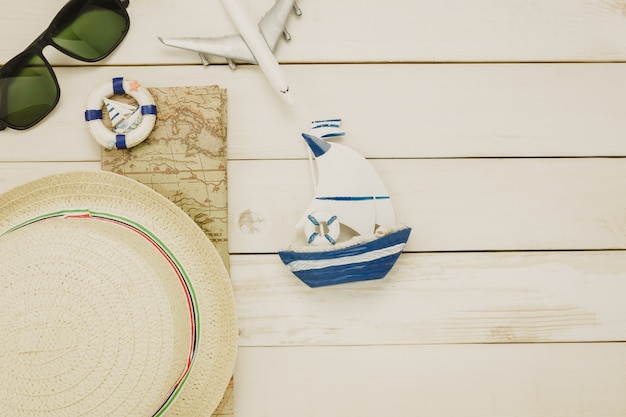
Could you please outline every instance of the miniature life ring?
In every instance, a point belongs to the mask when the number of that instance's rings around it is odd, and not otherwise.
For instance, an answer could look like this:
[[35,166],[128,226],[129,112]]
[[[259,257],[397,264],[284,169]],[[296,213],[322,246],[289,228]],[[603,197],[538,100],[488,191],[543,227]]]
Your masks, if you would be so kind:
[[[125,149],[135,146],[147,138],[154,127],[156,121],[157,107],[151,94],[135,80],[128,80],[118,76],[110,82],[95,88],[88,98],[85,113],[85,119],[91,134],[101,146],[109,150],[114,148]],[[111,100],[108,98],[115,95],[128,94],[137,102],[137,106]],[[110,116],[112,125],[112,129],[105,126],[103,122],[103,103]]]
[[308,217],[304,224],[304,231],[307,239],[307,243],[313,245],[335,245],[340,233],[340,223],[337,216],[324,210],[318,210],[306,216]]

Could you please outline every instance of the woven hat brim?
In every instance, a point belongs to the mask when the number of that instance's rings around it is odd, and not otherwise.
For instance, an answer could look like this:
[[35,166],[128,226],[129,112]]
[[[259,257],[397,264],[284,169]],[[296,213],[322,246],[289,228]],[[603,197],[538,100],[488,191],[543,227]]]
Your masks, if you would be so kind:
[[[209,415],[218,405],[233,374],[237,345],[237,328],[232,287],[227,271],[217,251],[194,221],[172,202],[146,186],[120,175],[101,171],[79,171],[50,176],[15,188],[0,196],[0,239],[10,236],[18,229],[37,221],[71,213],[104,218],[132,226],[145,233],[164,250],[182,272],[195,313],[195,342],[187,369],[173,387],[169,396],[162,399],[162,404],[155,404],[155,412],[135,415],[192,416]],[[134,414],[122,409],[105,415],[129,416]]]

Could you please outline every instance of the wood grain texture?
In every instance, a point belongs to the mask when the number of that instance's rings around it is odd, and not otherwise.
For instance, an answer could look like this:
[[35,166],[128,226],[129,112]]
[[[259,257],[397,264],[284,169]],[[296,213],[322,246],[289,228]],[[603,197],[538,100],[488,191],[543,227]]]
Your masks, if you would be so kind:
[[604,252],[551,252],[416,254],[403,254],[390,274],[382,280],[316,289],[309,289],[279,263],[276,255],[232,256],[232,275],[239,321],[241,346],[338,346],[432,344],[626,341],[626,308],[620,300],[626,288],[623,276],[626,265],[626,251]]
[[[626,59],[626,3],[622,0],[496,0],[443,0],[435,2],[427,0],[389,0],[384,3],[370,1],[346,0],[339,3],[332,0],[303,0],[299,3],[304,13],[301,18],[291,17],[287,25],[293,37],[292,42],[280,44],[277,54],[282,63],[357,62],[495,62],[613,61]],[[176,2],[133,0],[128,9],[132,20],[130,32],[121,48],[107,60],[106,64],[187,64],[200,62],[195,54],[162,46],[157,36],[223,36],[237,33],[220,2],[199,3],[193,0],[180,0]],[[2,23],[5,35],[0,50],[0,62],[4,62],[26,47],[46,27],[66,0],[21,0],[4,4]],[[272,5],[272,0],[241,0],[253,21],[259,19]],[[77,65],[76,61],[49,50],[51,62],[65,65]]]
[[[536,159],[517,159],[372,160],[383,178],[394,201],[398,221],[411,226],[413,231],[405,249],[410,252],[455,251],[584,250],[626,249],[626,197],[622,191],[626,186],[626,160],[621,158],[586,158]],[[275,253],[301,237],[294,227],[312,195],[312,186],[306,161],[294,160],[229,161],[229,238],[231,254],[250,253]],[[0,191],[50,173],[73,169],[97,169],[98,162],[61,163],[0,163]]]
[[205,68],[194,66],[60,68],[56,70],[62,91],[60,104],[46,120],[32,129],[17,132],[8,130],[2,132],[3,148],[0,161],[45,161],[98,160],[100,151],[96,142],[89,134],[83,120],[86,100],[92,89],[119,75],[137,79],[146,86],[205,85],[218,84],[228,90],[229,114],[229,159],[290,159],[307,157],[300,133],[307,129],[311,120],[328,117],[343,117],[347,136],[342,141],[368,157],[385,158],[534,157],[626,156],[626,120],[620,110],[626,108],[626,64],[524,64],[438,65],[375,65],[297,65],[284,68],[293,88],[296,105],[289,109],[271,89],[256,66],[241,67],[234,71],[224,66]]
[[[626,198],[622,191],[626,185],[626,159],[595,158],[567,159],[470,159],[420,160],[414,159],[374,160],[373,164],[387,185],[395,207],[398,221],[414,228],[405,250],[411,251],[547,250],[626,249]],[[229,204],[231,253],[256,253],[277,252],[301,236],[293,226],[305,210],[312,195],[312,183],[306,161],[231,161],[229,167],[231,190]]]
[[[55,65],[63,96],[53,113],[32,130],[0,132],[0,192],[45,175],[77,169],[99,169],[100,150],[83,122],[84,105],[91,89],[118,76],[135,78],[148,87],[218,84],[228,90],[229,196],[232,275],[239,318],[240,346],[234,386],[235,417],[347,416],[520,417],[623,417],[626,413],[626,311],[622,300],[626,284],[626,0],[412,0],[366,1],[300,0],[304,16],[288,20],[293,41],[280,43],[276,54],[295,94],[295,105],[289,109],[269,87],[257,66],[243,65],[232,71],[217,57],[210,68],[201,68],[196,54],[163,46],[156,36],[222,36],[237,32],[219,2],[130,0],[131,30],[121,46],[103,62],[86,65],[46,47],[45,54]],[[310,290],[289,273],[275,254],[298,237],[293,225],[304,209],[312,190],[301,133],[312,118],[342,117],[348,135],[341,141],[371,159],[389,188],[400,221],[414,227],[406,251],[385,280]],[[66,0],[22,0],[2,3],[0,64],[24,49],[43,29]],[[274,0],[240,0],[253,19],[262,16]]]
[[626,347],[623,343],[601,344],[436,345],[383,347],[377,346],[270,348],[240,348],[236,373],[237,389],[235,408],[238,417],[268,416],[285,417],[296,415],[339,417],[351,416],[376,417],[389,415],[408,417],[420,415],[438,417],[540,417],[557,416],[580,417],[591,416],[622,417],[626,412],[623,394],[626,390]]
[[86,162],[73,161],[75,162],[64,162],[48,163],[32,162],[10,163],[0,163],[0,193],[3,193],[15,187],[46,176],[76,170],[100,170],[100,161]]

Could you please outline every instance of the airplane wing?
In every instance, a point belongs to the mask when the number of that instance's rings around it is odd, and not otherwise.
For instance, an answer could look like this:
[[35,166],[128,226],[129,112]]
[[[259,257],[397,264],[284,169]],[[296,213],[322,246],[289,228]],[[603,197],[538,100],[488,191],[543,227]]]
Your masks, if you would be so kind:
[[[165,45],[179,48],[210,55],[222,57],[228,60],[236,60],[246,62],[252,64],[257,64],[256,59],[249,49],[242,37],[238,35],[212,38],[187,37],[173,38],[158,38]],[[258,25],[262,35],[272,52],[275,50],[279,39],[285,31],[285,25],[289,15],[293,9],[297,10],[297,14],[301,13],[295,4],[295,0],[277,0],[270,10],[263,16]]]
[[241,36],[237,35],[212,38],[186,37],[176,38],[159,38],[160,41],[166,45],[201,53],[206,54],[223,57],[229,59],[243,61],[252,64],[257,64],[256,60]]
[[258,25],[262,35],[270,48],[272,52],[274,52],[278,43],[278,41],[285,29],[286,22],[294,6],[295,0],[277,0],[271,9],[263,16]]

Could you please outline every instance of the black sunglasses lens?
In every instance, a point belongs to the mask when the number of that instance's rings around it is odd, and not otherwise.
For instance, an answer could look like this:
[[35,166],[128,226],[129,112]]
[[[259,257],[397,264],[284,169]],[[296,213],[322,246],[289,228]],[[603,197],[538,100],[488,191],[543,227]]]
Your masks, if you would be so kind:
[[51,70],[37,54],[18,57],[18,61],[6,63],[7,68],[16,68],[12,71],[4,71],[0,79],[0,119],[17,129],[30,127],[47,115],[57,103],[59,96],[58,86]]
[[62,50],[78,58],[90,61],[102,59],[112,52],[125,36],[129,27],[129,17],[122,5],[117,1],[108,0],[75,1],[56,16],[51,28],[51,36],[54,43]]

